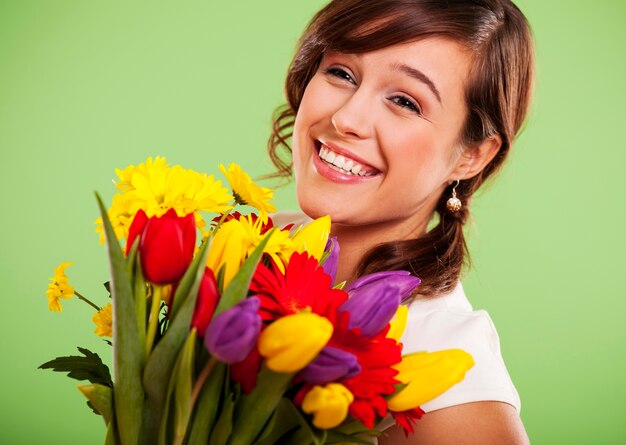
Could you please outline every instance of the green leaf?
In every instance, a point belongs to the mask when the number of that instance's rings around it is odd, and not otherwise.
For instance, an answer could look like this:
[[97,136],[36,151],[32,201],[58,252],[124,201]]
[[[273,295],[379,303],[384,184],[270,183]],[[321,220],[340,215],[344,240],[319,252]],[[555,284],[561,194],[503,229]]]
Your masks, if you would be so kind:
[[105,439],[105,445],[116,445],[121,444],[117,427],[114,416],[107,426],[107,433]]
[[[131,251],[130,254],[136,253],[132,259],[134,267],[132,281],[133,279],[134,298],[137,322],[137,328],[140,347],[143,351],[145,347],[146,338],[146,309],[147,289],[145,280],[141,268],[139,257],[136,252],[138,240]],[[131,261],[130,256],[127,260]]]
[[233,429],[233,434],[228,445],[247,445],[253,442],[262,430],[274,411],[277,407],[284,393],[289,386],[295,373],[277,373],[265,368],[259,374],[257,384],[254,390],[249,394],[241,397],[237,404]]
[[179,358],[178,372],[176,376],[176,384],[174,389],[175,407],[175,443],[177,438],[182,443],[186,433],[192,410],[191,401],[194,374],[196,330],[193,329],[184,345]]
[[275,229],[271,229],[266,235],[252,253],[245,261],[240,269],[236,274],[222,295],[215,311],[214,317],[218,315],[225,310],[230,308],[246,297],[252,277],[256,269],[256,267],[262,256],[264,248],[270,239]]
[[[371,445],[372,441],[353,435],[345,434],[335,430],[328,430],[327,435],[326,444],[367,444]],[[373,437],[377,435],[372,434]]]
[[221,390],[225,379],[228,379],[227,368],[226,364],[218,362],[215,366],[211,374],[205,383],[196,402],[195,414],[192,422],[188,444],[193,445],[200,444],[205,445],[208,441],[210,432],[213,428],[220,405]]
[[38,369],[51,369],[56,372],[67,372],[69,377],[78,380],[87,380],[93,383],[113,387],[113,383],[110,374],[109,369],[102,361],[98,355],[84,348],[78,347],[78,350],[85,356],[70,356],[58,357],[41,365]]
[[107,211],[99,195],[96,193],[102,219],[109,258],[111,277],[111,286],[113,305],[113,321],[114,343],[113,347],[114,363],[114,371],[116,379],[114,399],[117,429],[122,443],[135,444],[139,441],[144,395],[141,380],[141,375],[143,351],[140,344],[137,323],[133,292],[126,261],[109,219]]
[[[208,253],[208,243],[204,243],[201,247],[184,276],[174,298],[179,301],[178,311],[171,316],[168,328],[148,358],[143,375],[143,382],[146,393],[146,405],[144,411],[142,443],[149,445],[154,445],[159,431],[159,426],[163,420],[168,384],[179,352],[189,333],[191,321],[198,291],[204,271],[204,267]],[[187,293],[183,294],[181,287],[187,288]]]
[[282,397],[275,411],[257,440],[253,445],[273,445],[279,442],[282,437],[287,436],[294,432],[301,427],[301,416],[294,416],[294,409],[297,410],[289,399]]
[[95,410],[96,414],[102,415],[106,424],[108,425],[113,416],[113,393],[111,387],[98,384],[93,384],[89,385],[81,385],[77,388],[87,397],[89,406]]
[[232,393],[226,399],[221,413],[210,436],[209,445],[225,445],[233,429],[232,421],[235,404]]

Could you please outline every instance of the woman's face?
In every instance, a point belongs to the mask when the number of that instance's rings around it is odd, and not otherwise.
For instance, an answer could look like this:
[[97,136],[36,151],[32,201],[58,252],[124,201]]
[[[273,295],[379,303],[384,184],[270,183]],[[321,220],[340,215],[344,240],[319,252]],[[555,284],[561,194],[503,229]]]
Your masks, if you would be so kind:
[[397,239],[414,236],[416,231],[423,231],[445,186],[463,175],[463,151],[457,142],[467,113],[464,97],[464,82],[468,75],[470,58],[460,45],[450,40],[431,38],[361,54],[327,53],[306,89],[296,117],[293,139],[293,157],[298,199],[302,210],[311,217],[329,214],[335,224],[380,227]]

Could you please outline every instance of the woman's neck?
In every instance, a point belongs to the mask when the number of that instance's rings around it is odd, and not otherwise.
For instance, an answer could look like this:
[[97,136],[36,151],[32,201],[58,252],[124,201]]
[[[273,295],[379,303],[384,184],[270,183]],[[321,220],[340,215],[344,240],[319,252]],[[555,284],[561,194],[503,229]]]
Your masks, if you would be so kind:
[[422,223],[417,225],[417,228],[405,227],[397,225],[355,226],[339,224],[333,224],[331,230],[331,235],[337,237],[340,250],[337,273],[335,282],[339,283],[343,281],[349,282],[356,278],[356,273],[359,265],[367,252],[376,246],[387,242],[404,240],[417,238],[426,232],[428,220]]

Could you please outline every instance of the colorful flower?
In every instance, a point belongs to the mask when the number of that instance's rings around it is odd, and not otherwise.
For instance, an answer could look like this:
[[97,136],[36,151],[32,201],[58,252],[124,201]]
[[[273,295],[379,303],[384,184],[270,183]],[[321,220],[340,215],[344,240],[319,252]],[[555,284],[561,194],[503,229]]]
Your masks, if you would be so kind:
[[415,408],[433,399],[444,392],[457,383],[463,380],[465,374],[474,364],[472,356],[463,350],[457,349],[452,349],[433,352],[419,352],[402,357],[402,361],[393,367],[399,371],[396,377],[400,382],[408,384],[403,389],[388,400],[388,408],[393,411],[403,411]]
[[340,248],[336,236],[328,239],[324,250],[328,253],[322,265],[325,273],[331,276],[331,281],[334,285],[335,281],[338,267],[338,263]]
[[391,338],[399,342],[405,330],[407,322],[408,316],[408,306],[404,305],[400,305],[392,318],[390,322],[390,327],[386,337]]
[[273,371],[286,373],[299,371],[309,364],[319,353],[331,337],[333,330],[332,324],[325,318],[310,312],[303,312],[298,314],[288,315],[280,318],[272,323],[261,333],[258,343],[258,348],[261,356],[265,357],[267,367]]
[[353,354],[331,346],[325,346],[316,358],[299,373],[299,378],[311,385],[315,385],[338,381],[352,377],[361,372],[361,367],[358,363],[356,356]]
[[365,291],[374,293],[378,292],[380,288],[386,286],[390,283],[398,287],[401,301],[403,301],[410,297],[412,293],[421,282],[419,278],[412,275],[408,271],[400,270],[388,271],[378,272],[362,276],[358,278],[348,285],[345,290],[351,295],[355,291],[365,292]]
[[[224,266],[224,288],[226,288],[245,260],[266,236],[263,232],[264,224],[260,218],[242,215],[237,219],[231,219],[225,222],[220,226],[212,240],[207,260],[207,265],[217,273]],[[293,247],[288,231],[274,230],[264,249],[264,253],[268,254],[280,268],[284,268],[283,263],[293,251]]]
[[243,205],[249,205],[257,209],[261,212],[260,217],[264,222],[267,221],[267,214],[276,212],[275,206],[269,202],[273,199],[273,190],[261,187],[254,183],[246,173],[242,171],[241,167],[235,163],[231,163],[227,170],[221,163],[219,167],[226,177],[230,185],[234,196],[237,203]]
[[329,216],[325,216],[318,218],[299,229],[293,237],[294,250],[301,253],[306,251],[310,256],[312,256],[319,262],[325,249],[330,231],[331,220]]
[[195,308],[191,323],[191,326],[196,328],[198,336],[203,336],[212,318],[220,297],[215,277],[213,272],[210,268],[206,267],[199,287]]
[[403,430],[405,437],[407,437],[414,432],[413,424],[415,424],[417,420],[421,419],[425,412],[420,408],[418,407],[413,409],[400,412],[391,411],[391,414],[396,424],[400,426]]
[[[202,231],[206,223],[198,212],[202,211],[215,212],[222,212],[231,208],[232,197],[219,181],[214,180],[213,175],[209,176],[191,170],[187,170],[178,165],[171,167],[163,157],[156,157],[136,166],[130,165],[123,170],[115,169],[120,182],[116,184],[120,192],[113,197],[113,202],[108,214],[118,239],[124,238],[128,239],[130,225],[135,215],[140,209],[144,211],[148,217],[161,216],[171,209],[175,209],[178,215],[184,216],[193,213],[196,226]],[[103,239],[102,222],[100,218],[95,222],[98,226],[96,231],[101,234],[101,243]]]
[[141,235],[139,248],[142,270],[146,279],[155,284],[162,285],[175,283],[181,278],[191,262],[195,248],[196,234],[196,228],[191,213],[184,217],[179,217],[174,209],[171,209],[161,217],[151,217]]
[[315,258],[311,257],[306,253],[294,253],[290,258],[283,275],[276,263],[268,267],[260,263],[257,268],[250,287],[251,291],[259,296],[261,302],[260,315],[265,320],[272,320],[288,314],[294,314],[309,308],[314,313],[326,317],[333,323],[338,308],[347,298],[347,294],[340,290],[331,288],[331,277],[326,274]]
[[332,346],[354,354],[357,358],[358,363],[362,368],[360,373],[341,382],[354,396],[354,400],[349,409],[351,416],[359,420],[368,428],[373,428],[377,416],[383,419],[387,414],[387,405],[386,398],[395,392],[395,385],[400,382],[395,378],[398,371],[392,367],[401,361],[401,352],[402,346],[393,339],[385,337],[388,329],[384,329],[373,337],[368,337],[361,335],[358,329],[352,329],[348,328],[349,312],[342,312],[337,318],[333,335],[328,344]]
[[350,391],[344,386],[338,383],[331,383],[324,386],[315,386],[307,393],[302,402],[301,408],[305,413],[313,415],[313,425],[318,428],[323,429],[330,429],[338,426],[346,419],[348,412],[348,408],[354,398]]
[[261,330],[262,322],[257,313],[259,302],[257,297],[251,297],[243,300],[231,308],[226,310],[215,317],[211,322],[206,330],[204,337],[205,346],[210,353],[219,360],[230,364],[239,362],[245,359],[255,346]]
[[346,311],[350,314],[349,325],[350,329],[358,328],[363,336],[371,337],[382,331],[387,325],[396,312],[400,303],[400,288],[394,285],[393,282],[386,283],[381,282],[376,285],[365,286],[349,291],[350,297],[339,309],[340,312]]
[[112,324],[112,304],[110,303],[105,306],[92,317],[92,321],[96,324],[95,334],[101,337],[113,337]]
[[50,278],[51,283],[49,284],[45,295],[48,297],[48,306],[51,311],[62,312],[62,308],[60,299],[70,299],[74,294],[74,288],[69,284],[68,279],[65,273],[65,269],[75,263],[71,262],[63,262],[54,270],[54,276]]

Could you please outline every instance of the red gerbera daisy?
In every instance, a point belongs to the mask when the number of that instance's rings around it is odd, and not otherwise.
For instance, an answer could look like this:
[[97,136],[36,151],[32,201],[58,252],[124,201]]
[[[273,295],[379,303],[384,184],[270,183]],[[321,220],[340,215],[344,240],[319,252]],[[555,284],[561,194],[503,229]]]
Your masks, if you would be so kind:
[[388,327],[372,338],[361,336],[359,329],[348,329],[349,313],[343,312],[337,318],[333,335],[328,345],[353,353],[356,357],[362,369],[360,373],[342,382],[345,387],[354,395],[354,400],[349,409],[350,415],[359,420],[368,428],[373,428],[377,416],[382,417],[387,416],[387,404],[385,396],[395,393],[395,385],[401,382],[395,379],[398,371],[391,367],[401,361],[401,346],[394,339],[386,338]]
[[407,437],[414,432],[413,425],[425,414],[423,410],[419,407],[413,409],[399,412],[390,411],[397,425],[402,426],[406,438]]
[[283,275],[274,263],[269,267],[259,263],[249,289],[260,298],[259,315],[266,321],[272,320],[310,308],[312,312],[327,318],[333,323],[338,308],[348,297],[344,291],[331,288],[331,277],[326,274],[316,259],[305,252],[303,253],[293,253]]

